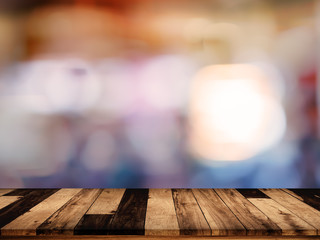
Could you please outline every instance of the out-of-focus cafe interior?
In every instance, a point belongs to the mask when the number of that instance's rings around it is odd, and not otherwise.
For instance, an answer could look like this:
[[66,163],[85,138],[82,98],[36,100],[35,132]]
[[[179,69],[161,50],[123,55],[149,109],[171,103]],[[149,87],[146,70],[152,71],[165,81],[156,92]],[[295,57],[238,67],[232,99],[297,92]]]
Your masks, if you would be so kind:
[[313,188],[320,187],[319,98],[319,45],[317,41],[320,31],[320,2],[316,0],[199,0],[2,0],[0,4],[0,187],[54,188],[59,187],[143,188],[183,187],[212,188],[269,188]]

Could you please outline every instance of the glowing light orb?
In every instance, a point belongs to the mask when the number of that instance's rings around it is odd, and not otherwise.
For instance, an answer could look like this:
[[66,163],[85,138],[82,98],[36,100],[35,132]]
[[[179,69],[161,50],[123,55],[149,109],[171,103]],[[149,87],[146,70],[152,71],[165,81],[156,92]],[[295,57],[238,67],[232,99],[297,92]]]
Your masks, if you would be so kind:
[[236,161],[248,159],[265,150],[271,147],[281,140],[286,128],[286,123],[285,114],[276,90],[267,75],[260,69],[252,65],[242,65],[216,65],[207,67],[201,70],[196,76],[191,87],[191,91],[189,108],[190,130],[190,138],[189,140],[191,152],[197,157],[213,160],[230,161]]

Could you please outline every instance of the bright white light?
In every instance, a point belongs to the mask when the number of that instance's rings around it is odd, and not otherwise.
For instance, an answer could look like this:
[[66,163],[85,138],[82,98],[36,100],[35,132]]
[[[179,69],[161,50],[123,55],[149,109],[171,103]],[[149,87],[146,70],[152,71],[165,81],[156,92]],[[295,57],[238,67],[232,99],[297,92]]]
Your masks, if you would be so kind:
[[190,142],[193,153],[205,159],[220,160],[243,160],[249,158],[262,151],[267,149],[277,143],[282,137],[285,130],[286,124],[284,111],[272,88],[269,81],[260,69],[250,65],[219,65],[206,68],[199,73],[194,81],[192,89],[190,105],[190,112],[191,134]]

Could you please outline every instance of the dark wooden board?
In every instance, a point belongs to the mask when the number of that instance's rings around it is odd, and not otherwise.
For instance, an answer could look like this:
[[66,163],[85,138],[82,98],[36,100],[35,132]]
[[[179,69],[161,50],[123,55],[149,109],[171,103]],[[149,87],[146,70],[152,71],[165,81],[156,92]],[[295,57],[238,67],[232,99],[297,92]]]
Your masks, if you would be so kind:
[[74,233],[74,235],[107,235],[110,227],[110,223],[112,219],[113,215],[105,214],[91,214],[87,215],[84,215],[78,224],[75,228]]
[[116,212],[110,224],[110,228],[107,231],[109,235],[144,235],[145,231],[144,227],[147,207],[148,195],[148,189],[127,189],[124,194]]
[[37,190],[38,191],[45,190],[43,189],[16,189],[6,194],[3,195],[6,196],[25,196],[33,191]]
[[236,190],[246,198],[270,198],[258,189],[245,189],[241,188],[243,189],[238,189]]

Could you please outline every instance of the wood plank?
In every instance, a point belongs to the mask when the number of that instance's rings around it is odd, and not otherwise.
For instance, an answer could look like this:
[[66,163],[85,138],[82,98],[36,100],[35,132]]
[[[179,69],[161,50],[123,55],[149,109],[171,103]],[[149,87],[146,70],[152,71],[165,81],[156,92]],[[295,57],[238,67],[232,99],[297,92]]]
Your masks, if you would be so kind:
[[19,216],[30,210],[33,207],[45,199],[53,194],[59,190],[57,189],[47,189],[45,190],[36,190],[31,192],[22,198],[12,203],[5,207],[0,210],[0,228],[1,228],[12,221]]
[[252,239],[259,240],[319,240],[319,236],[306,236],[302,237],[294,236],[277,236],[279,237],[271,236],[264,236],[266,237],[258,236],[233,236],[228,237],[224,236],[214,236],[216,237],[208,236],[207,237],[201,236],[171,236],[173,237],[167,236],[166,237],[160,236],[152,236],[130,235],[93,235],[95,236],[89,235],[57,235],[53,236],[39,236],[35,237],[29,236],[9,236],[1,237],[0,239],[13,240],[33,240],[37,239],[46,240],[94,240],[126,240],[230,240],[254,240]]
[[175,236],[180,234],[180,232],[177,218],[173,200],[172,193],[171,189],[149,189],[149,197],[146,216],[145,231],[145,235],[171,236]]
[[0,196],[4,195],[14,190],[15,189],[0,189]]
[[108,234],[113,235],[144,235],[145,231],[144,227],[145,223],[146,211],[147,207],[148,195],[148,189],[127,189],[124,194],[122,199],[112,221],[110,225],[110,229],[108,230]]
[[22,197],[16,196],[1,196],[0,199],[0,209],[1,209],[14,202],[20,199]]
[[72,235],[75,227],[78,223],[82,217],[97,198],[102,191],[101,189],[82,189],[79,193],[74,196],[70,201],[57,211],[49,218],[36,229],[37,235],[50,235],[61,234]]
[[258,189],[235,189],[246,198],[270,198]]
[[280,235],[282,230],[257,208],[251,203],[243,196],[239,192],[234,189],[215,189],[216,192],[235,215],[245,227],[248,235]]
[[74,231],[74,235],[104,235],[108,234],[108,229],[109,231],[111,221],[114,215],[110,214],[85,214],[81,219],[77,226],[76,226]]
[[236,236],[246,235],[246,230],[244,227],[230,210],[215,192],[211,189],[192,189],[193,193],[212,231],[212,235],[219,236],[226,235],[230,236],[231,235],[238,235]]
[[172,189],[174,204],[175,204],[176,212],[180,229],[180,235],[197,235],[206,236],[211,235],[211,230],[197,202],[195,198],[191,189]]
[[71,199],[76,194],[82,190],[80,189],[61,189],[34,207],[24,214],[20,216],[2,228],[1,231],[2,235],[36,235],[36,229],[48,218],[55,212]]
[[261,191],[286,208],[305,221],[317,229],[319,235],[320,225],[320,212],[312,207],[294,197],[287,193],[279,189],[261,189]]
[[30,189],[14,189],[14,190],[9,192],[4,195],[7,196],[25,196],[30,193],[34,191],[41,190],[46,190],[44,189],[32,189],[28,188]]
[[[319,204],[320,202],[320,189],[270,189],[262,189],[257,191],[253,189],[228,190],[220,189],[215,190],[209,189],[179,189],[171,191],[170,189],[150,189],[148,202],[148,190],[144,189],[135,190],[131,189],[126,190],[110,189],[101,190],[95,197],[89,196],[90,202],[86,196],[78,197],[88,203],[85,209],[79,209],[79,201],[72,201],[84,190],[78,189],[68,189],[72,191],[78,191],[64,201],[56,196],[64,191],[55,189],[53,193],[43,196],[46,190],[40,189],[30,191],[30,189],[16,189],[26,196],[0,196],[0,222],[9,221],[1,229],[2,235],[1,239],[11,239],[26,230],[25,234],[35,235],[35,230],[38,225],[37,234],[44,234],[48,232],[41,232],[41,226],[46,223],[51,224],[49,234],[75,234],[96,235],[113,234],[112,236],[104,235],[109,239],[131,238],[135,236],[118,236],[114,234],[141,234],[141,239],[153,239],[166,237],[171,239],[180,238],[185,234],[199,234],[192,236],[184,236],[192,239],[198,236],[202,239],[210,239],[205,237],[211,234],[217,239],[222,239],[223,237],[244,239],[239,235],[245,233],[245,229],[242,224],[246,227],[241,217],[247,218],[247,212],[240,208],[247,208],[251,219],[257,219],[259,224],[265,224],[265,228],[256,230],[265,232],[257,234],[274,234],[279,230],[268,227],[265,223],[261,223],[261,216],[257,217],[252,208],[254,208],[281,231],[284,236],[280,239],[300,239],[299,236],[306,236],[306,239],[315,239],[314,234],[318,233],[316,225],[320,218]],[[218,191],[231,191],[233,194],[225,193],[242,214],[238,214]],[[199,233],[203,227],[199,226],[204,219],[207,233]],[[12,201],[1,208],[2,199],[8,199]],[[260,239],[279,239],[281,238],[268,236],[269,237],[255,236]],[[243,228],[237,229],[234,225],[234,219]],[[190,221],[193,226],[184,228],[185,222]],[[63,238],[63,235],[55,235],[50,239]],[[8,211],[9,206],[13,210],[14,218]],[[194,213],[198,216],[201,220],[195,220]],[[167,219],[175,219],[176,223],[172,225],[172,220]],[[61,211],[69,205],[68,209],[61,213]],[[69,217],[60,217],[66,213]],[[145,193],[139,195],[139,190]],[[12,234],[12,236],[3,236],[6,234]],[[78,235],[81,239],[86,236]],[[36,199],[44,197],[41,201]],[[70,227],[72,221],[75,223]],[[16,191],[14,195],[20,193]],[[56,221],[56,225],[51,223]]]
[[299,199],[307,204],[320,211],[320,189],[290,189],[290,194],[294,196],[298,196],[298,200]]
[[288,210],[278,203],[271,199],[261,198],[247,198],[252,203],[258,208],[275,223],[282,229],[282,235],[289,235],[293,236],[298,235],[317,235],[317,230],[312,226]]
[[37,239],[46,240],[94,240],[126,240],[230,240],[254,240],[252,239],[259,240],[319,240],[319,236],[306,236],[302,237],[294,236],[264,236],[266,237],[258,236],[233,236],[228,237],[224,236],[216,236],[214,237],[210,236],[204,237],[206,236],[171,236],[173,237],[167,236],[166,237],[160,236],[152,236],[130,235],[98,235],[91,236],[83,235],[56,235],[54,236],[39,236],[35,237],[29,236],[9,236],[1,237],[0,239],[21,240],[33,240]]
[[289,194],[293,196],[302,201],[303,201],[303,198],[293,192],[289,189],[286,189],[284,188],[280,190],[284,191]]
[[108,229],[110,229],[110,225],[114,215],[119,205],[125,191],[125,189],[104,189],[92,206],[91,206],[86,214],[82,218],[79,223],[76,227],[74,231],[74,235],[91,235],[98,234],[103,235],[108,234]]
[[125,191],[125,189],[104,189],[103,191],[94,203],[90,208],[86,214],[114,214],[116,211],[122,198]]

